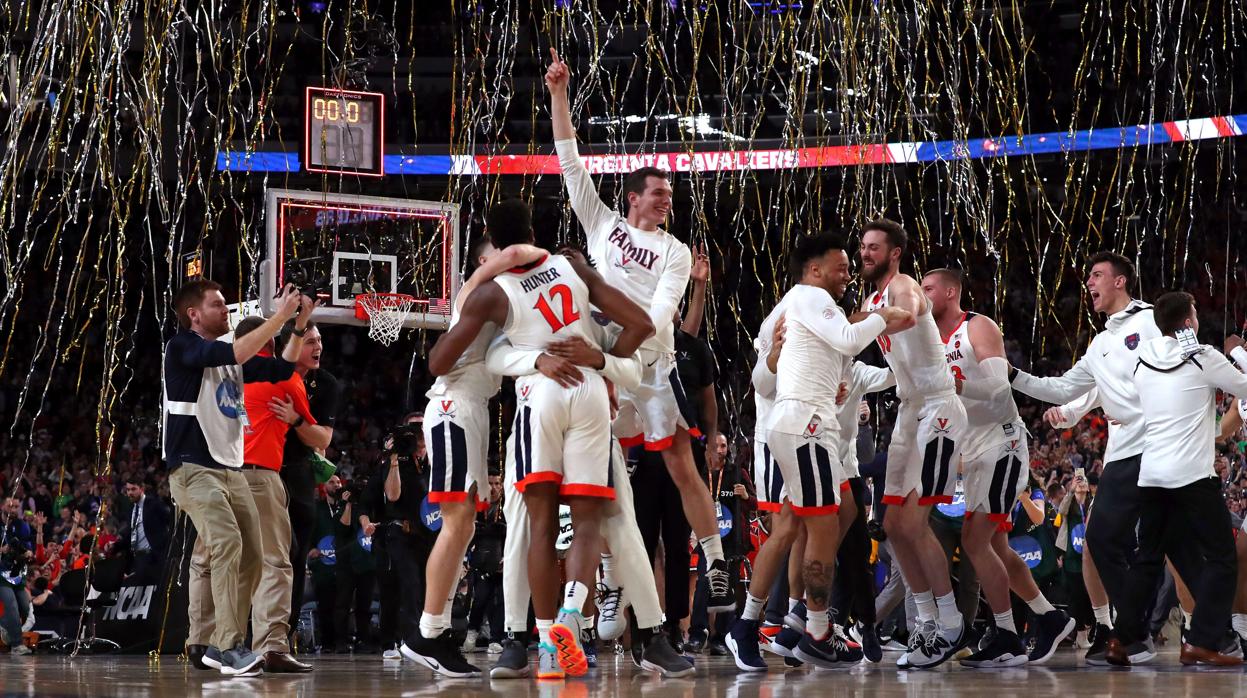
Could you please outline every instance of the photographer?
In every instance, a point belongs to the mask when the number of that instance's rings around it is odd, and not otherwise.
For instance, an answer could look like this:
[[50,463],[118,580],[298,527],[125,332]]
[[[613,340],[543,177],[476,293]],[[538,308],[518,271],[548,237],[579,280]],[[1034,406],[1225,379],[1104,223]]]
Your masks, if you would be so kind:
[[17,655],[31,654],[31,650],[22,644],[22,623],[30,611],[30,597],[25,587],[25,578],[29,564],[34,560],[34,538],[31,528],[20,516],[20,502],[15,498],[5,498],[3,509],[3,528],[0,532],[0,603],[4,609],[0,624],[12,654]]
[[379,590],[381,609],[381,639],[386,659],[400,659],[396,644],[417,632],[425,592],[425,565],[437,535],[429,526],[439,526],[434,513],[425,518],[421,511],[428,492],[427,456],[422,431],[422,412],[408,414],[402,424],[385,437],[382,465],[370,479],[364,494],[365,512],[358,519],[365,536],[371,537],[377,557]]
[[[373,539],[363,531],[358,512],[362,507],[364,481],[357,480],[341,488],[337,502],[330,502],[334,532],[336,591],[333,616],[334,632],[341,653],[356,646],[367,643],[371,616],[371,604],[376,583],[376,566],[371,547]],[[353,609],[355,618],[354,643],[351,643],[350,619]]]

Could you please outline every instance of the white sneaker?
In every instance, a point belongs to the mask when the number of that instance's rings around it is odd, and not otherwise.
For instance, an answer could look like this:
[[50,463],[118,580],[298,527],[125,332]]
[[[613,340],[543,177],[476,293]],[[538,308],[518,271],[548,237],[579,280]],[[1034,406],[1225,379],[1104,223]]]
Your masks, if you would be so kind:
[[596,591],[598,612],[596,627],[599,638],[609,642],[621,638],[628,626],[626,611],[628,603],[621,587],[609,587],[603,582],[598,582]]
[[29,647],[24,644],[18,644],[17,646],[11,649],[10,654],[13,656],[24,656],[33,654],[33,651]]
[[402,656],[397,647],[392,647],[385,650],[382,654],[383,660],[392,661],[401,661]]
[[503,648],[501,644],[497,642],[493,642],[488,645],[487,649],[487,653],[491,655],[501,654]]
[[465,654],[470,653],[475,653],[477,650],[477,640],[479,635],[478,631],[472,630],[467,630],[462,650]]

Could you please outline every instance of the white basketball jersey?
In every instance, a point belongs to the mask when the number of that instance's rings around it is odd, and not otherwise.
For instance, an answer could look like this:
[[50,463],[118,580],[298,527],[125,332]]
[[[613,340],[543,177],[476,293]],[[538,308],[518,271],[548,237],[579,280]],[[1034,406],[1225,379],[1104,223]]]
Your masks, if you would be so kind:
[[[967,312],[949,337],[945,339],[945,348],[946,360],[951,374],[965,382],[983,381],[987,376],[980,364],[969,336],[969,324],[975,313]],[[994,427],[1014,422],[1020,416],[1011,391],[1002,391],[994,400],[986,401],[959,396],[967,412],[968,426],[971,431],[976,431],[986,427]]]
[[558,255],[548,255],[532,265],[507,271],[494,279],[508,296],[509,312],[503,331],[516,349],[543,350],[552,342],[573,337],[582,337],[586,342],[594,343],[585,323],[591,322],[589,292],[587,286],[565,257]]
[[[903,399],[923,400],[930,397],[955,393],[955,384],[946,364],[944,353],[944,344],[932,315],[928,309],[917,317],[917,326],[893,335],[880,335],[877,340],[885,359],[896,377],[898,394]],[[865,305],[866,311],[872,311],[889,305],[889,290],[886,286],[883,290],[870,296]]]
[[[501,384],[501,376],[496,376],[488,371],[485,365],[486,352],[498,331],[497,325],[493,323],[485,323],[473,341],[463,353],[450,372],[443,376],[438,377],[426,395],[430,398],[451,393],[487,400],[491,398],[499,391]],[[452,314],[451,327],[458,323],[460,312],[456,309]]]

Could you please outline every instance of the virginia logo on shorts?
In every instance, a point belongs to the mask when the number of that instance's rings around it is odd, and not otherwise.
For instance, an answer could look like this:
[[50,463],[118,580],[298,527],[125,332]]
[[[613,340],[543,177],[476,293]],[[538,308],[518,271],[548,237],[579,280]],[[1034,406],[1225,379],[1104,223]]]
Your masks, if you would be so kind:
[[455,415],[454,405],[453,400],[441,400],[440,405],[441,409],[440,416],[453,418]]
[[525,386],[520,389],[520,401],[527,401],[529,393],[531,389],[531,386]]
[[1135,333],[1126,337],[1124,341],[1125,345],[1128,349],[1133,351],[1138,347],[1140,339],[1140,333]]
[[1017,451],[1018,447],[1019,441],[1015,439],[1008,442],[1007,451],[1012,452]]
[[809,422],[802,437],[807,439],[812,438],[816,438],[816,433],[820,424],[819,420],[816,419]]
[[947,426],[950,419],[944,418],[937,418],[936,420],[937,426],[935,431],[939,433],[948,433],[949,430]]

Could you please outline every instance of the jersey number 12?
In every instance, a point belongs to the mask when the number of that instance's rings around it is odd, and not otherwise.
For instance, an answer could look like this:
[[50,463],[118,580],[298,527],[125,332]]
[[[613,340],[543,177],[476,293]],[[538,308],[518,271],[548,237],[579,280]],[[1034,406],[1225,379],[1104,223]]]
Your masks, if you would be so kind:
[[564,284],[559,284],[549,289],[548,296],[552,301],[557,295],[561,300],[561,314],[556,314],[545,296],[539,296],[534,308],[539,311],[550,326],[552,331],[556,332],[563,328],[580,319],[580,314],[575,310],[571,288]]

